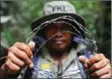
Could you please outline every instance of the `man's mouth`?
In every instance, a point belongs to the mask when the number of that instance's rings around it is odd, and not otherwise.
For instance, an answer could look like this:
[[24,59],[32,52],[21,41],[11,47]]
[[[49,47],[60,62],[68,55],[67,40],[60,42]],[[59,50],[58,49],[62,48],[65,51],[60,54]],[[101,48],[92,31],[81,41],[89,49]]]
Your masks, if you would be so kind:
[[59,44],[63,44],[65,42],[65,38],[56,38],[52,40],[55,42],[53,43]]
[[66,41],[63,39],[56,39],[55,38],[54,43],[58,44],[62,44]]
[[55,43],[58,44],[62,44],[65,43],[61,40],[56,40]]

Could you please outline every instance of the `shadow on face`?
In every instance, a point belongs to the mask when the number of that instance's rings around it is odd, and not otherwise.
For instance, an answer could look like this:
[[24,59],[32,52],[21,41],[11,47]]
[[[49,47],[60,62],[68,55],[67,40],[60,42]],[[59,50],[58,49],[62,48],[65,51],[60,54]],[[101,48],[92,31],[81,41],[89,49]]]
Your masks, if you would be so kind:
[[54,37],[47,42],[47,46],[52,50],[59,51],[63,51],[67,49],[68,49],[68,48],[70,45],[72,41],[73,35],[72,34],[68,32],[63,32],[66,31],[73,31],[73,29],[70,25],[63,23],[52,23],[50,24],[45,27],[44,34],[46,39],[48,39],[54,35],[56,35]]

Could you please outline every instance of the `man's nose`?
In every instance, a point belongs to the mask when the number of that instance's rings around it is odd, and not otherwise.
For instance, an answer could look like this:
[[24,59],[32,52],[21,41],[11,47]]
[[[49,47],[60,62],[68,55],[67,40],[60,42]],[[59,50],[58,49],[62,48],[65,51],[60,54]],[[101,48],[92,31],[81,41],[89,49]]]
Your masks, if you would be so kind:
[[63,36],[63,32],[59,31],[56,35],[58,37],[59,37]]

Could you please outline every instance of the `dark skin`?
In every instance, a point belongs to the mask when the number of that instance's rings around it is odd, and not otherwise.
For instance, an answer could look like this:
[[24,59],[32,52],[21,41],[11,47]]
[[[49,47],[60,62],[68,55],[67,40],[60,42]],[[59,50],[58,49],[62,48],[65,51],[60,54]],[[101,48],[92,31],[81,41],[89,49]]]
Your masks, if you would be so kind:
[[47,26],[47,29],[46,27],[44,31],[46,31],[44,33],[46,37],[44,38],[48,39],[54,35],[55,35],[52,39],[47,42],[48,50],[49,48],[50,53],[55,60],[56,60],[60,59],[63,55],[64,54],[68,52],[69,52],[70,47],[72,40],[73,35],[72,34],[68,32],[63,32],[66,31],[73,31],[72,27],[67,24],[55,23],[57,24],[51,24]]

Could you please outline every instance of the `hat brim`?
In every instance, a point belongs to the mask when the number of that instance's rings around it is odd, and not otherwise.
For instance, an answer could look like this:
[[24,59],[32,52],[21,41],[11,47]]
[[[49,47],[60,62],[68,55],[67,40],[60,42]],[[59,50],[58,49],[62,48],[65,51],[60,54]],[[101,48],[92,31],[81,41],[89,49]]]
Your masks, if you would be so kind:
[[46,21],[48,21],[62,16],[70,16],[76,20],[76,21],[84,26],[85,26],[85,22],[83,18],[80,16],[76,14],[68,13],[57,13],[55,14],[47,15],[37,19],[32,22],[31,30],[32,29],[33,30],[41,24]]

